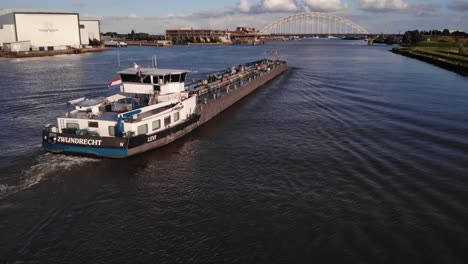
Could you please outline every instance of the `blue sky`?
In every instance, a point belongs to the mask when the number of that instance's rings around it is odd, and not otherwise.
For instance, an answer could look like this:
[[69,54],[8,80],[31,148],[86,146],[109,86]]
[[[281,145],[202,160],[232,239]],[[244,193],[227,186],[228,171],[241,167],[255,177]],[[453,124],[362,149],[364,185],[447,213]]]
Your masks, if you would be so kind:
[[133,29],[138,32],[163,33],[166,28],[188,27],[201,28],[233,29],[237,26],[251,26],[259,29],[278,19],[295,13],[309,11],[332,12],[349,19],[359,24],[374,33],[396,33],[414,29],[441,29],[445,28],[468,31],[468,0],[310,0],[169,0],[135,0],[131,1],[113,0],[0,0],[0,14],[12,10],[23,10],[60,11],[78,12],[82,18],[97,18],[101,20],[101,31],[115,31],[121,33],[126,33]]

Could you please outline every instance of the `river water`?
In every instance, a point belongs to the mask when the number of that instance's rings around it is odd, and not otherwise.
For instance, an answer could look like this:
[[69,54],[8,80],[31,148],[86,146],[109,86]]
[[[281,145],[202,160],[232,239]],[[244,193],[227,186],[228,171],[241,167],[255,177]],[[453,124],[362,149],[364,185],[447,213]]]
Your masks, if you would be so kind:
[[[0,59],[0,223],[0,263],[185,263],[467,263],[468,255],[468,79],[428,64],[390,53],[387,46],[367,46],[361,41],[324,41],[314,40],[251,46],[194,47],[176,46],[170,48],[132,47],[91,54],[22,59]],[[117,52],[124,67],[131,64],[150,65],[152,55],[157,55],[159,67],[193,69],[192,79],[229,66],[268,57],[288,60],[290,70],[247,97],[189,135],[168,146],[125,160],[98,159],[44,153],[40,147],[41,127],[67,111],[65,102],[76,98],[109,95],[117,91],[105,87],[118,69]],[[279,50],[279,55],[272,55],[271,50]]]

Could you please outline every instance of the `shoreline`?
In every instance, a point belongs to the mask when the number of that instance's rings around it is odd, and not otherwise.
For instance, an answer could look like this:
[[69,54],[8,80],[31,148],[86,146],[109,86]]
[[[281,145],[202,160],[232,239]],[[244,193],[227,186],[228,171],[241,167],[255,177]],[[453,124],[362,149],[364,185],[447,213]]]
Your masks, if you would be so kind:
[[91,48],[69,49],[64,50],[44,51],[38,51],[16,52],[0,52],[0,57],[9,58],[18,58],[39,57],[43,57],[59,55],[81,54],[85,53],[96,52],[100,52],[109,50],[108,48],[104,47],[99,47],[97,48]]
[[463,63],[459,61],[455,61],[451,59],[447,56],[440,55],[433,53],[425,52],[416,48],[393,48],[390,52],[407,57],[419,60],[459,74],[463,76],[468,77],[468,63]]

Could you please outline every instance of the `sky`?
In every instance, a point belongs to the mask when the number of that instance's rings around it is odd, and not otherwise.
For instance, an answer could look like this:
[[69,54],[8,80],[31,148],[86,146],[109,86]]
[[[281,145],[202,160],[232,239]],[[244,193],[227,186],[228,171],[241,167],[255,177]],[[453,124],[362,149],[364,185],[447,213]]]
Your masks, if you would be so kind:
[[136,0],[130,1],[112,0],[0,0],[0,14],[12,11],[54,11],[79,13],[81,19],[99,19],[101,23],[101,32],[108,32],[129,33],[132,29],[136,32],[146,32],[154,34],[164,34],[166,29],[183,27],[196,28],[228,29],[232,30],[239,26],[253,27],[260,29],[283,17],[302,12],[330,12],[348,19],[367,29],[370,33],[397,33],[417,29],[421,30],[440,29],[462,30],[468,33],[468,0],[319,0]]

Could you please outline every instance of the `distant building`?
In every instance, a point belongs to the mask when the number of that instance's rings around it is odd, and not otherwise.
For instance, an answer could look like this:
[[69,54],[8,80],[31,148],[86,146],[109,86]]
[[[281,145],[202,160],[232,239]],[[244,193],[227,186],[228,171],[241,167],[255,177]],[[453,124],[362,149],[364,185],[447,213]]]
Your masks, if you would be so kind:
[[100,35],[100,24],[99,20],[79,20],[80,28],[81,45],[88,45],[90,39],[92,40],[96,39],[97,40],[101,40]]
[[38,12],[14,12],[0,16],[0,47],[5,43],[17,43],[26,41],[30,42],[32,50],[49,50],[66,49],[71,47],[78,48],[89,43],[89,38],[100,40],[99,31],[99,21],[95,20],[91,21],[87,20],[80,21],[78,13],[60,13]]
[[237,26],[236,31],[232,32],[235,33],[233,32],[240,34],[250,35],[254,35],[258,34],[259,31],[255,28],[249,27],[238,27]]
[[237,27],[235,31],[230,32],[232,41],[237,44],[242,43],[250,43],[254,44],[258,42],[258,39],[257,39],[259,32],[256,28],[248,27]]
[[223,42],[229,42],[230,40],[230,34],[228,30],[201,29],[186,28],[182,28],[180,29],[170,29],[166,30],[166,37],[169,38],[179,38],[181,37],[193,39],[194,38],[202,38],[207,39],[205,38],[211,39],[218,38]]

